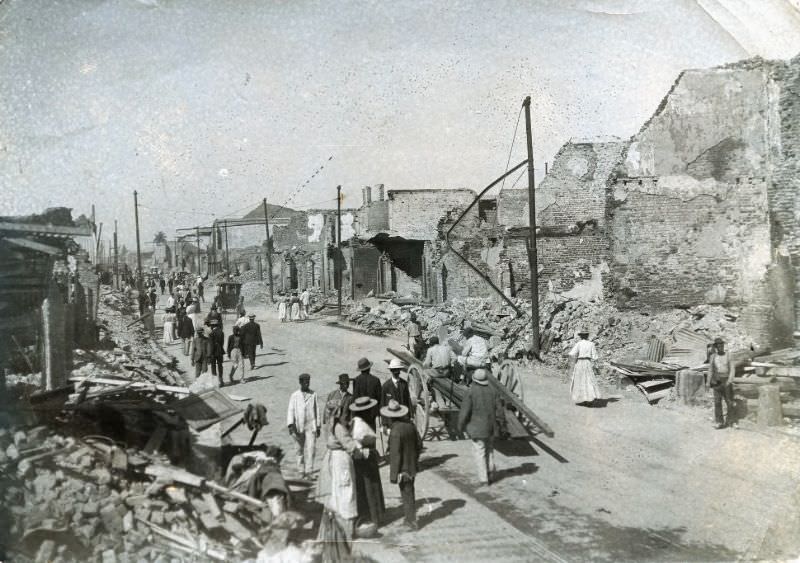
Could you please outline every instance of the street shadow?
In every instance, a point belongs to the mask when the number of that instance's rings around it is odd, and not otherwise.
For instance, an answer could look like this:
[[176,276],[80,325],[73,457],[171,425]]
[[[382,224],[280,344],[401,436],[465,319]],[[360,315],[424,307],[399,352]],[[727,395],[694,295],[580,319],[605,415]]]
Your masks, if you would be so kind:
[[283,352],[262,352],[256,354],[255,357],[259,357],[275,355],[283,356],[287,355]]
[[[466,505],[466,501],[463,499],[449,499],[444,501],[432,511],[423,515],[417,519],[419,528],[423,528],[428,525],[440,519],[446,518],[458,509],[462,508]],[[431,498],[427,500],[430,502]]]
[[234,384],[249,383],[269,379],[275,377],[274,375],[265,375],[263,376],[259,376],[247,377],[243,380],[240,379],[235,381]]
[[610,403],[618,402],[620,398],[613,397],[615,398],[605,398],[595,399],[593,402],[583,405],[589,408],[604,408]]
[[496,471],[493,477],[492,482],[498,482],[507,478],[525,475],[531,475],[537,472],[540,467],[534,463],[524,463],[519,466]]
[[535,436],[531,436],[529,440],[535,444],[542,450],[561,463],[569,463],[569,461],[554,450]]
[[532,446],[528,438],[519,438],[515,439],[502,440],[495,442],[495,449],[500,453],[508,457],[523,457],[538,456],[539,454],[537,450]]
[[419,461],[419,466],[420,470],[424,470],[431,469],[440,465],[452,458],[458,457],[457,454],[446,454],[438,456],[424,458]]
[[268,363],[260,364],[255,366],[255,370],[263,367],[274,367],[284,365],[290,363],[287,361],[280,361],[282,362]]

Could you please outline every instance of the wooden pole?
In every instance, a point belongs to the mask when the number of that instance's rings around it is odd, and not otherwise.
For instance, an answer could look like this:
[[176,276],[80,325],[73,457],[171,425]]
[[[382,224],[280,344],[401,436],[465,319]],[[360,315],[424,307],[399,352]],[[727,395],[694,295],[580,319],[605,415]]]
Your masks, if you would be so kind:
[[202,276],[201,269],[200,244],[200,239],[199,226],[195,226],[196,232],[197,253],[196,251],[197,259],[197,272],[198,276]]
[[118,291],[120,289],[119,276],[118,244],[117,219],[114,222],[114,233],[113,237],[114,255],[114,271],[115,287]]
[[531,293],[531,327],[532,331],[531,338],[531,352],[539,358],[540,346],[539,322],[538,283],[538,266],[536,232],[535,183],[535,178],[533,154],[531,118],[530,109],[531,99],[529,95],[525,99],[523,104],[525,112],[527,152],[528,156],[528,170],[529,220],[528,256],[529,260]]
[[273,283],[272,266],[272,255],[271,257],[272,250],[270,241],[269,220],[267,202],[266,197],[263,200],[263,208],[264,212],[266,236],[267,268],[267,272],[270,294],[270,303],[274,303]]
[[230,268],[229,257],[228,234],[227,224],[227,220],[228,219],[224,220],[225,242],[225,259],[226,269],[229,275],[231,270]]
[[328,216],[326,213],[323,213],[323,222],[320,240],[321,244],[321,263],[320,284],[320,288],[323,294],[323,301],[327,292],[326,267],[327,256],[326,247],[326,240]]
[[[137,292],[142,292],[142,266],[141,259],[140,236],[138,212],[138,196],[136,191],[134,191],[135,222],[136,236],[137,266],[137,278],[136,282],[137,288]],[[140,314],[144,312],[141,310]]]
[[336,263],[337,267],[335,269],[338,291],[337,295],[338,315],[341,316],[342,312],[342,274],[341,253],[341,184],[337,188],[337,250]]

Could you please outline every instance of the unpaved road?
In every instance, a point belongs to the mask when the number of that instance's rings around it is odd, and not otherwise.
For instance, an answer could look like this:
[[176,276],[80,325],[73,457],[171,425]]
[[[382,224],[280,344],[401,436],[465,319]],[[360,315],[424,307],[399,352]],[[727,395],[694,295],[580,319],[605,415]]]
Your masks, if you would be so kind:
[[[601,408],[576,407],[569,401],[568,386],[555,377],[529,373],[524,376],[526,402],[555,430],[555,438],[537,441],[513,440],[500,444],[497,459],[499,481],[489,487],[476,487],[470,443],[446,439],[427,441],[417,487],[421,531],[406,533],[399,524],[402,519],[398,490],[385,478],[388,520],[378,541],[361,543],[359,549],[381,561],[484,561],[593,560],[718,561],[799,555],[800,530],[796,525],[800,442],[795,438],[745,427],[738,430],[713,430],[708,412],[695,409],[650,407],[639,397],[625,395]],[[344,371],[355,376],[357,359],[367,355],[375,364],[374,372],[382,379],[388,377],[385,347],[399,345],[395,339],[374,337],[327,325],[329,318],[318,318],[300,323],[279,323],[274,312],[254,308],[266,339],[251,380],[224,389],[263,402],[269,409],[270,423],[258,440],[285,448],[284,472],[291,478],[294,474],[294,447],[285,427],[285,410],[289,394],[297,387],[297,374],[308,371],[312,376],[312,387],[322,397],[335,388],[336,375]],[[232,435],[236,442],[246,443],[250,433],[242,427]],[[225,316],[225,333],[229,335],[232,317]],[[186,366],[177,346],[169,348]],[[317,444],[317,465],[324,445]]]

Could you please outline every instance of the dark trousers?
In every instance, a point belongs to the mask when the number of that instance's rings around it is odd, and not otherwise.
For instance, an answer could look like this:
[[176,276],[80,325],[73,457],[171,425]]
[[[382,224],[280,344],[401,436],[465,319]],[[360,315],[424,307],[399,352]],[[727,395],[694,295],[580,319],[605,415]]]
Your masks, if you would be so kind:
[[195,368],[195,377],[199,377],[201,374],[206,372],[207,370],[208,365],[206,361],[205,360],[203,361],[196,361],[194,366]]
[[[733,389],[731,385],[720,384],[713,387],[714,397],[714,409],[715,419],[718,424],[729,424],[734,422],[733,399]],[[724,398],[726,406],[727,423],[723,415],[722,402]]]
[[210,361],[212,373],[212,375],[218,375],[220,379],[222,379],[223,371],[223,357],[212,357]]
[[254,369],[255,365],[256,348],[254,344],[254,346],[246,348],[245,353],[246,358],[248,359],[250,364],[251,370]]
[[416,523],[415,494],[414,480],[413,478],[409,480],[403,480],[399,485],[403,505],[405,522],[408,523]]

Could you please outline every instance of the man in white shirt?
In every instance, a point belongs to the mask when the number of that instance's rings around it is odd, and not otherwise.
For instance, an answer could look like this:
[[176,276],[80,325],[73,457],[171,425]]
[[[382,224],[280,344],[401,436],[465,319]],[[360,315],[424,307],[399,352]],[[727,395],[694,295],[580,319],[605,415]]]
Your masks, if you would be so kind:
[[297,467],[303,479],[310,478],[313,471],[316,439],[320,434],[320,424],[321,418],[316,393],[310,389],[310,374],[304,373],[299,376],[300,389],[296,391],[290,396],[287,414],[287,427],[296,444]]
[[306,287],[300,296],[300,319],[304,320],[308,317],[309,311],[310,300],[310,296],[309,292]]
[[466,341],[458,358],[458,362],[464,367],[466,384],[469,384],[471,380],[471,372],[476,369],[486,367],[489,362],[488,351],[488,345],[485,339],[475,334],[470,324],[466,323],[462,331]]

